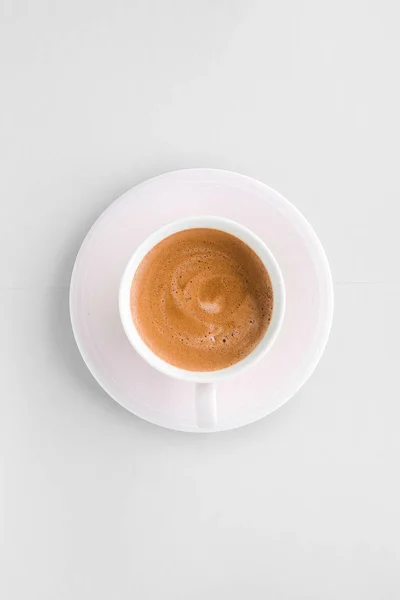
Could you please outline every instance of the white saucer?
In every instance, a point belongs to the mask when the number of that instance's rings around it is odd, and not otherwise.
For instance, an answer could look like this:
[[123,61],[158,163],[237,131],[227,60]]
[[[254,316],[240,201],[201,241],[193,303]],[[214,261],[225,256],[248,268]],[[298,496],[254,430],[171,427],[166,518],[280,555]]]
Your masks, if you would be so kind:
[[125,336],[118,314],[118,287],[123,270],[137,245],[154,230],[169,221],[188,216],[212,214],[229,218],[243,224],[263,239],[276,257],[284,276],[287,298],[287,306],[283,326],[276,342],[265,358],[250,370],[217,386],[219,422],[216,431],[232,429],[255,421],[271,413],[292,397],[310,376],[320,359],[328,339],[333,313],[333,289],[331,275],[326,255],[314,231],[299,211],[278,193],[260,182],[236,173],[210,169],[191,169],[168,173],[147,181],[128,191],[110,206],[95,223],[83,243],[76,260],[71,281],[70,306],[73,331],[82,356],[92,374],[110,396],[132,413],[155,424],[172,429],[190,432],[200,431],[196,424],[193,399],[194,387],[190,384],[168,378],[147,365],[136,353]]

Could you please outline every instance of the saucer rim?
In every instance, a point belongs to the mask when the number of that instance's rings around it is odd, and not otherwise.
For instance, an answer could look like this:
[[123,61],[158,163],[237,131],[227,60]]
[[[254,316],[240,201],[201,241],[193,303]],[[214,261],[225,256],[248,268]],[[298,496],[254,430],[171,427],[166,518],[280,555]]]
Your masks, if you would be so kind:
[[[249,176],[229,170],[199,167],[200,168],[179,169],[166,172],[145,180],[126,191],[109,205],[98,217],[88,231],[80,247],[75,260],[71,276],[69,295],[69,307],[72,330],[77,346],[88,369],[96,381],[112,399],[132,414],[150,423],[167,429],[189,433],[216,433],[236,429],[253,423],[271,414],[283,406],[299,391],[312,375],[322,356],[328,342],[332,326],[334,307],[334,292],[332,275],[328,259],[322,244],[310,223],[306,218],[293,204],[277,191],[266,184]],[[134,411],[110,390],[108,383],[104,381],[102,375],[87,354],[79,332],[74,311],[74,307],[79,261],[95,229],[107,216],[108,211],[114,208],[133,192],[144,186],[163,179],[200,172],[204,174],[221,175],[236,178],[276,197],[279,202],[297,218],[303,229],[312,240],[314,244],[314,250],[318,253],[325,279],[326,293],[326,318],[319,336],[320,340],[313,357],[309,361],[308,368],[304,370],[298,380],[275,407],[262,409],[250,415],[245,420],[225,426],[218,426],[210,430],[198,428],[194,426],[189,427],[168,425],[151,419],[144,415]],[[321,282],[321,276],[317,277]]]

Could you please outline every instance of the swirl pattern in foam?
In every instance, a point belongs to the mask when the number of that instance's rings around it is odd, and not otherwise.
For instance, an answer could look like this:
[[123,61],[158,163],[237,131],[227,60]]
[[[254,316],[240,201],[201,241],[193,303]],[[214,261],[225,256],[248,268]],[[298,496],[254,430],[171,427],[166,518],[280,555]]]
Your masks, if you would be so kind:
[[169,363],[183,369],[194,371],[213,371],[227,367],[241,360],[253,350],[265,333],[271,320],[273,305],[273,293],[270,278],[262,262],[252,249],[236,237],[216,229],[199,228],[182,231],[169,236],[156,245],[144,258],[136,271],[131,288],[131,310],[134,323],[141,337],[154,353]]

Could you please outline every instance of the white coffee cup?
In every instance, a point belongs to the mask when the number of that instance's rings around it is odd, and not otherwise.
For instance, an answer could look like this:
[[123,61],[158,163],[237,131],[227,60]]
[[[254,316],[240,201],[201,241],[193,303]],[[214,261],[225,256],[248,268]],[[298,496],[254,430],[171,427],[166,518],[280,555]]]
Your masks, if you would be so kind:
[[[217,422],[216,383],[224,379],[234,376],[255,364],[268,352],[277,337],[283,320],[285,308],[285,290],[283,277],[280,269],[273,255],[264,242],[248,229],[238,223],[221,217],[205,216],[187,218],[172,222],[162,227],[147,237],[134,252],[122,276],[119,291],[119,310],[122,324],[129,341],[136,350],[150,365],[166,375],[195,384],[195,405],[198,427],[207,430],[212,430]],[[272,317],[266,332],[252,352],[240,361],[231,366],[215,371],[202,371],[198,372],[182,369],[172,365],[162,359],[149,348],[140,336],[132,318],[130,306],[130,294],[132,282],[136,271],[142,260],[153,247],[167,237],[175,233],[194,228],[207,228],[216,229],[233,235],[248,245],[258,256],[269,273],[274,295],[274,301]]]

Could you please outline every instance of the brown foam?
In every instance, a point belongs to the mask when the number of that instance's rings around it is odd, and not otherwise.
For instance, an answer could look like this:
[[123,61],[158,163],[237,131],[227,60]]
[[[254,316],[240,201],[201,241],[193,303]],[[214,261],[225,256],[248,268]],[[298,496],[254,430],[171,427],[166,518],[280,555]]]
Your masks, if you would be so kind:
[[247,245],[237,238],[219,230],[198,228],[186,230],[169,236],[154,247],[144,258],[136,271],[131,288],[131,309],[132,317],[139,334],[152,351],[167,362],[183,369],[194,371],[213,371],[227,367],[241,360],[251,352],[263,336],[270,322],[273,308],[273,292],[269,276],[261,260]]

